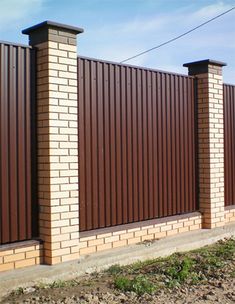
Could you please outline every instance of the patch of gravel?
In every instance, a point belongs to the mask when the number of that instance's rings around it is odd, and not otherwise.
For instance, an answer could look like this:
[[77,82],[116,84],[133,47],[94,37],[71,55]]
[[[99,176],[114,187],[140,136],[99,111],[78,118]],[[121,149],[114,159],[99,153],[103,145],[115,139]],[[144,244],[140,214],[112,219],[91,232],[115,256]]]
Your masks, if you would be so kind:
[[161,290],[153,295],[145,294],[141,296],[137,296],[134,292],[128,292],[122,293],[112,289],[104,291],[99,288],[95,288],[89,291],[84,290],[78,286],[73,288],[62,288],[37,290],[26,288],[20,296],[13,296],[3,301],[4,304],[21,303],[36,304],[40,303],[61,304],[73,304],[77,303],[84,304],[117,304],[121,303],[130,304],[137,304],[141,303],[152,304],[156,303],[163,304],[193,304],[195,303],[200,304],[204,303],[209,304],[219,303],[228,304],[235,303],[235,278],[227,278],[222,281],[220,280],[213,280],[204,285],[190,286],[175,288],[166,292],[165,290]]

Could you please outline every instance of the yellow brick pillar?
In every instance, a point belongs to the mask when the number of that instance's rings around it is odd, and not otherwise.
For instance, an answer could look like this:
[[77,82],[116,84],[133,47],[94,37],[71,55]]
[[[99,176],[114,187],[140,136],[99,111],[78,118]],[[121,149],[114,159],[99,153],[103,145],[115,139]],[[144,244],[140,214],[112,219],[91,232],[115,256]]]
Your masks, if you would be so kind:
[[199,191],[198,195],[199,201],[199,207],[202,214],[202,228],[211,228],[223,226],[225,222],[224,201],[224,133],[223,110],[223,92],[222,71],[222,67],[226,65],[225,63],[211,60],[204,60],[185,64],[183,65],[189,69],[189,75],[195,76],[197,84],[197,92],[198,146],[198,173]]
[[23,33],[29,35],[29,41],[30,45],[36,48],[37,82],[37,137],[38,169],[38,201],[40,210],[39,219],[39,229],[40,237],[44,242],[44,263],[49,264],[53,264],[79,258],[79,233],[78,188],[78,121],[77,80],[77,48],[76,35],[83,32],[82,29],[48,21],[44,22],[24,30]]

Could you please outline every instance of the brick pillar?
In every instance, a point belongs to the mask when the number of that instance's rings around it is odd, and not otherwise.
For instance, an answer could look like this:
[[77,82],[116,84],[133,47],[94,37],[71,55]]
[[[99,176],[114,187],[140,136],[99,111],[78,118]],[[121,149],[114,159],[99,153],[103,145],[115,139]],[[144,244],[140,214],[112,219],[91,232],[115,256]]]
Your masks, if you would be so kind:
[[76,35],[83,32],[82,29],[47,21],[22,31],[29,36],[29,40],[30,44],[37,49],[36,55],[37,75],[37,125],[38,181],[38,201],[40,210],[39,221],[39,229],[40,237],[44,242],[44,263],[49,264],[53,264],[79,258],[79,223],[78,200],[78,155],[77,96],[77,50]]
[[222,67],[226,65],[225,63],[209,60],[204,60],[185,64],[183,65],[189,69],[189,75],[193,75],[197,80],[197,105],[198,127],[198,159],[199,181],[199,207],[202,214],[202,228],[212,228],[222,226],[224,226],[224,136],[223,113],[223,92],[222,71]]

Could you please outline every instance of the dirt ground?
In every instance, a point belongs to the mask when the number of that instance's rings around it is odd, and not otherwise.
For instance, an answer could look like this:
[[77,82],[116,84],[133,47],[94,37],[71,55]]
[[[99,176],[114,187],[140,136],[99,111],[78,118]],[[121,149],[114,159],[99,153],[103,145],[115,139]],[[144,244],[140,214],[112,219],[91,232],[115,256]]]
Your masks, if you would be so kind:
[[96,287],[90,288],[77,287],[67,288],[45,289],[30,293],[30,290],[26,291],[26,294],[18,296],[11,296],[1,303],[79,303],[86,303],[99,304],[103,303],[107,304],[126,303],[131,304],[142,303],[177,304],[190,303],[194,304],[209,303],[207,304],[221,303],[226,304],[235,303],[235,279],[227,280],[211,282],[210,284],[187,288],[188,287],[181,288],[170,292],[160,291],[153,295],[145,294],[139,297],[134,292],[121,293],[107,287],[105,282]]
[[70,281],[57,281],[48,285],[41,285],[24,288],[19,288],[13,292],[7,297],[0,302],[3,303],[81,303],[104,304],[125,303],[129,304],[144,303],[174,304],[193,303],[206,303],[210,304],[219,303],[226,304],[235,303],[235,240],[230,239],[212,246],[209,246],[196,251],[182,254],[175,254],[168,258],[136,263],[130,266],[126,266],[122,267],[115,265],[108,270],[103,272],[90,274]]

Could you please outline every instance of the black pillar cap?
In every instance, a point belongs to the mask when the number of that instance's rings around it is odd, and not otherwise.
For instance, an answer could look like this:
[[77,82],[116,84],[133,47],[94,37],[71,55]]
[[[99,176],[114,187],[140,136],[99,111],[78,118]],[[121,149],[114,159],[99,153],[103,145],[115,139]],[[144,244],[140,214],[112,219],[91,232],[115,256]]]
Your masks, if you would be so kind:
[[31,27],[27,28],[23,30],[22,31],[23,34],[25,34],[29,35],[33,32],[46,28],[51,28],[58,29],[62,30],[63,29],[75,34],[79,34],[84,32],[84,30],[82,28],[71,26],[64,24],[59,23],[51,21],[44,21],[44,22],[37,24]]
[[189,70],[189,75],[193,75],[205,73],[208,73],[208,66],[211,65],[221,67],[228,65],[226,63],[214,60],[208,59],[205,60],[203,60],[187,63],[183,64],[183,66],[188,68]]

